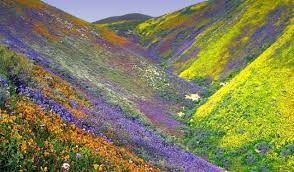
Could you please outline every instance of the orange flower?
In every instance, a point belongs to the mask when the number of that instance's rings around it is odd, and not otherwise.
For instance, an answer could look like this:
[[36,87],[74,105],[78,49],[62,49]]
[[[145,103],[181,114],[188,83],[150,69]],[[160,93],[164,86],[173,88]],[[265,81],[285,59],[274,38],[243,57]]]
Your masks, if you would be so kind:
[[28,148],[26,143],[23,142],[21,145],[21,152],[27,153],[25,152],[27,152],[27,148]]
[[49,156],[49,152],[45,151],[44,154],[45,157],[48,157]]

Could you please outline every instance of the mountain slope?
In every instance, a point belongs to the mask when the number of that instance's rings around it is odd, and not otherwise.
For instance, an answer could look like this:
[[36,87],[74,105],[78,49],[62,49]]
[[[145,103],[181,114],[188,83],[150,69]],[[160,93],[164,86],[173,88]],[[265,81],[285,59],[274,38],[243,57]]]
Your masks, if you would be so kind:
[[293,112],[294,102],[293,98],[294,94],[294,38],[294,20],[292,18],[282,35],[254,61],[225,86],[218,91],[202,106],[198,109],[191,121],[191,125],[202,131],[204,135],[194,133],[189,144],[198,151],[205,149],[210,151],[209,156],[215,162],[232,170],[237,171],[265,170],[268,171],[293,171],[294,154],[294,114]]
[[[202,89],[163,70],[144,57],[144,49],[104,28],[98,27],[74,17],[46,4],[36,0],[23,1],[19,0],[12,1],[6,0],[0,2],[0,43],[7,46],[12,50],[25,55],[47,71],[65,80],[74,88],[79,90],[88,103],[87,108],[82,108],[83,114],[77,112],[67,104],[57,105],[53,103],[51,99],[67,102],[59,87],[49,82],[49,88],[53,89],[54,96],[50,97],[46,90],[41,94],[34,90],[34,86],[22,88],[20,84],[15,86],[19,94],[25,94],[28,99],[36,103],[44,108],[52,106],[56,113],[66,122],[75,124],[80,128],[97,135],[102,135],[115,144],[125,147],[154,165],[164,170],[174,169],[196,171],[194,170],[219,171],[221,170],[178,146],[174,141],[173,137],[182,137],[184,124],[175,119],[173,115],[183,108],[193,105],[193,101],[185,99],[185,96],[197,92],[201,93]],[[72,113],[77,113],[81,118],[72,117]]]
[[284,0],[276,1],[272,0],[266,1],[259,1],[247,0],[243,1],[235,0],[230,1],[224,0],[216,0],[214,1],[207,1],[161,17],[148,20],[137,26],[136,31],[141,38],[141,44],[149,48],[151,58],[166,66],[185,79],[194,80],[204,79],[212,81],[225,81],[230,79],[257,57],[276,40],[286,26],[289,20],[293,3],[288,0]]

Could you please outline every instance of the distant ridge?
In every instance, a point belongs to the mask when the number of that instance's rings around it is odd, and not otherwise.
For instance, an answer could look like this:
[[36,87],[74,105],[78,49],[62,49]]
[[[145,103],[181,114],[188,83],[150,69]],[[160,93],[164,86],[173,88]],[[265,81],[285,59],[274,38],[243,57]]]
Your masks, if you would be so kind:
[[120,16],[116,16],[110,17],[100,20],[99,20],[95,22],[92,23],[97,24],[105,24],[110,23],[117,22],[125,20],[132,21],[140,21],[142,22],[147,20],[153,17],[151,17],[151,16],[143,14],[137,13],[131,13],[129,14],[128,14]]
[[152,19],[152,17],[150,16],[138,13],[132,13],[128,14],[120,16],[116,16],[107,18],[92,23],[98,26],[102,26],[107,28],[115,32],[117,35],[122,36],[133,42],[138,42],[138,38],[134,32],[133,34],[133,32],[138,25],[150,19]]

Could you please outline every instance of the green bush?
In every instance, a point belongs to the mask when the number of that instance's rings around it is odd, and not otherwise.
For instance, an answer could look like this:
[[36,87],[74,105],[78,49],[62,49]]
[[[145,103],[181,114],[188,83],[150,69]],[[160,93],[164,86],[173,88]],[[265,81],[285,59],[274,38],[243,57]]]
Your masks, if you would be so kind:
[[0,47],[0,69],[1,73],[5,75],[10,79],[12,79],[24,83],[31,79],[30,78],[32,67],[32,63],[30,63],[30,61],[24,57],[14,53],[10,51],[9,50],[8,48],[1,46]]
[[284,157],[293,156],[294,154],[294,144],[290,144],[286,145],[282,150],[281,149],[280,156]]

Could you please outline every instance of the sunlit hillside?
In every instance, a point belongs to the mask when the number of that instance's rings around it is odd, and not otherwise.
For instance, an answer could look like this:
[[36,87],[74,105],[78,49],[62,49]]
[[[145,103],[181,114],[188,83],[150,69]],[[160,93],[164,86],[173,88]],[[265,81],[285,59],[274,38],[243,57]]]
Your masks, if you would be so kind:
[[225,81],[233,77],[249,63],[257,57],[277,39],[289,22],[290,15],[293,2],[286,0],[269,0],[265,1],[255,0],[249,0],[243,1],[235,0],[231,1],[219,0],[214,1],[208,1],[191,6],[177,12],[165,15],[161,17],[148,20],[137,26],[136,30],[141,39],[141,44],[149,48],[151,58],[159,58],[159,62],[171,69],[180,76],[186,79],[193,80],[198,80],[204,78],[217,81],[220,80]]
[[[231,81],[210,98],[204,105],[199,108],[190,122],[192,126],[197,128],[189,144],[194,148],[196,152],[202,149],[208,149],[208,156],[215,162],[236,171],[264,170],[275,171],[293,171],[294,159],[293,155],[294,147],[294,113],[293,109],[294,105],[294,74],[294,42],[293,38],[294,34],[294,20],[292,19],[288,26],[279,38],[253,62]],[[203,137],[197,133],[198,129],[205,131]],[[214,135],[211,133],[219,133]]]

